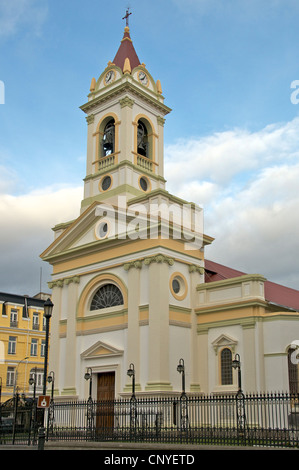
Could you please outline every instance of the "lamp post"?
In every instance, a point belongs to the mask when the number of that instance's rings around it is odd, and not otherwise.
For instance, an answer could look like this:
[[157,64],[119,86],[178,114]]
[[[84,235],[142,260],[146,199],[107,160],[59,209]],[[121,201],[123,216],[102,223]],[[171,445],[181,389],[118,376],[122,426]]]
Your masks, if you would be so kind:
[[[43,395],[46,395],[47,379],[48,354],[49,344],[49,329],[50,319],[52,315],[52,311],[54,306],[49,297],[44,304],[44,316],[46,320],[46,326],[45,349],[44,364],[43,387]],[[45,432],[45,427],[44,429],[45,424],[43,418],[43,424],[39,430],[39,435],[38,450],[44,450]],[[43,415],[44,417],[44,412]]]
[[185,395],[185,372],[184,359],[181,358],[177,367],[177,371],[181,374],[182,374],[182,395]]
[[[36,367],[30,378],[29,379],[29,385],[31,386],[33,385],[34,386],[33,391],[33,403],[31,415],[31,419],[33,423],[33,441],[35,444],[36,432],[36,424],[37,426],[36,419],[36,412],[37,414],[36,405]],[[31,432],[32,423],[30,423],[30,430]]]
[[32,385],[34,386],[33,391],[33,400],[35,403],[36,391],[36,369],[35,367],[35,371],[34,371],[29,379],[29,385],[32,386]]
[[232,366],[234,369],[238,369],[238,393],[242,393],[241,376],[241,366],[240,355],[238,354],[236,354],[234,359],[232,362]]
[[238,436],[240,437],[242,441],[246,439],[246,422],[245,403],[245,399],[244,395],[242,391],[241,376],[241,366],[240,355],[236,354],[234,359],[232,362],[232,368],[239,370],[238,371],[238,391],[236,395],[237,427]]
[[89,381],[89,397],[87,401],[87,431],[90,435],[90,437],[92,436],[93,422],[93,411],[92,392],[92,369],[89,367],[86,372],[84,376],[85,380]]
[[44,366],[43,387],[43,395],[46,395],[47,373],[48,358],[49,340],[49,329],[50,319],[52,315],[52,311],[54,306],[51,300],[49,298],[45,301],[44,306],[44,316],[46,320],[46,328],[45,349]]
[[54,387],[55,375],[53,371],[50,371],[48,376],[47,379],[48,383],[51,383],[51,397],[50,404],[48,412],[48,416],[47,433],[47,437],[48,439],[49,429],[50,427],[52,431],[53,430],[54,418],[54,399],[53,401],[54,395]]
[[135,398],[135,370],[134,365],[132,362],[129,366],[129,369],[127,371],[127,375],[132,378],[132,394],[131,398]]
[[137,410],[135,392],[135,368],[133,363],[130,363],[128,371],[127,369],[127,374],[131,379],[132,377],[132,393],[130,401],[130,434],[134,435],[136,431],[137,417]]
[[182,392],[180,398],[180,418],[181,424],[180,422],[181,431],[186,432],[188,431],[188,403],[187,396],[185,392],[185,370],[184,359],[181,358],[178,363],[177,370],[181,375],[182,373]]
[[49,374],[47,378],[48,383],[51,383],[51,400],[53,400],[54,392],[54,385],[55,375],[53,371],[49,372]]
[[87,370],[87,371],[84,376],[85,380],[89,381],[89,400],[93,399],[92,398],[92,369],[89,367]]

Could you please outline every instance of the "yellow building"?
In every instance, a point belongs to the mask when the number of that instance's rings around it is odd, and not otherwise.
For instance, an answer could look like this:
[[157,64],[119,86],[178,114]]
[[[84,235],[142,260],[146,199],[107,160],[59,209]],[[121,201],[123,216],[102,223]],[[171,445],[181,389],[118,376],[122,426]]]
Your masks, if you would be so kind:
[[33,374],[36,379],[36,391],[39,395],[42,391],[45,348],[45,335],[44,306],[45,299],[40,295],[33,297],[17,295],[5,293],[0,293],[0,370],[1,404],[12,397],[14,393],[24,394],[27,396],[31,396],[33,392],[33,386],[29,386],[29,379]]

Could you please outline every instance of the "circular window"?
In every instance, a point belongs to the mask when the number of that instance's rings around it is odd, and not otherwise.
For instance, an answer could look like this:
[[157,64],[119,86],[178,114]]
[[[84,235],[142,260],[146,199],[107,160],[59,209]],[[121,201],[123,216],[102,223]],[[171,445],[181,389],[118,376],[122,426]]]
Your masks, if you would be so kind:
[[108,235],[109,229],[109,225],[108,221],[102,221],[98,223],[95,229],[95,234],[98,239],[103,239],[107,237]]
[[172,288],[175,294],[178,294],[180,292],[180,288],[181,288],[179,280],[175,278],[174,280],[173,278],[172,284]]
[[110,187],[112,182],[112,180],[110,176],[106,176],[102,179],[101,184],[101,188],[103,191],[107,191]]
[[184,276],[180,273],[175,273],[171,276],[170,281],[170,289],[172,294],[174,298],[178,300],[182,300],[186,297],[188,289],[187,284],[187,282]]
[[148,182],[146,178],[145,177],[141,177],[139,181],[141,189],[144,191],[147,191],[148,189]]

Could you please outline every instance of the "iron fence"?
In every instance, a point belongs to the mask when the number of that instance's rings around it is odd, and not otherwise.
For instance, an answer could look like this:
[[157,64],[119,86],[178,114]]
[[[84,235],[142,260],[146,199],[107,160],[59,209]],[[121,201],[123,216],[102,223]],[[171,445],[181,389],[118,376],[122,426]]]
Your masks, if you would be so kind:
[[[258,394],[246,395],[239,393],[232,396],[208,395],[190,396],[184,395],[174,398],[140,398],[122,399],[110,401],[94,401],[90,399],[86,401],[51,402],[50,407],[41,414],[34,403],[12,408],[1,407],[0,443],[23,443],[29,445],[36,442],[38,427],[44,424],[46,431],[46,441],[116,441],[205,444],[254,446],[299,447],[299,395],[282,394]],[[11,427],[4,425],[10,421]]]

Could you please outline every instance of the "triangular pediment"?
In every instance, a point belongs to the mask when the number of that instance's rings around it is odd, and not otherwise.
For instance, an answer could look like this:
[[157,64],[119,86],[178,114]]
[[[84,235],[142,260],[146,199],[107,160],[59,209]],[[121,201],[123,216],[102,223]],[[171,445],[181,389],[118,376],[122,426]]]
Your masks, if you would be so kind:
[[212,342],[212,344],[216,354],[218,353],[218,350],[223,348],[226,347],[230,348],[234,353],[235,347],[237,345],[238,341],[231,337],[225,334],[222,334]]
[[81,352],[81,357],[85,359],[88,359],[104,357],[112,357],[119,356],[123,355],[123,350],[120,350],[108,344],[101,341],[99,341],[93,345],[82,353]]
[[50,258],[66,252],[78,249],[85,247],[89,248],[93,245],[97,245],[106,239],[105,232],[101,232],[100,222],[105,220],[108,223],[109,227],[113,227],[114,221],[114,212],[113,207],[102,203],[95,202],[91,205],[75,220],[62,229],[52,244],[40,255],[42,259],[46,260]]

